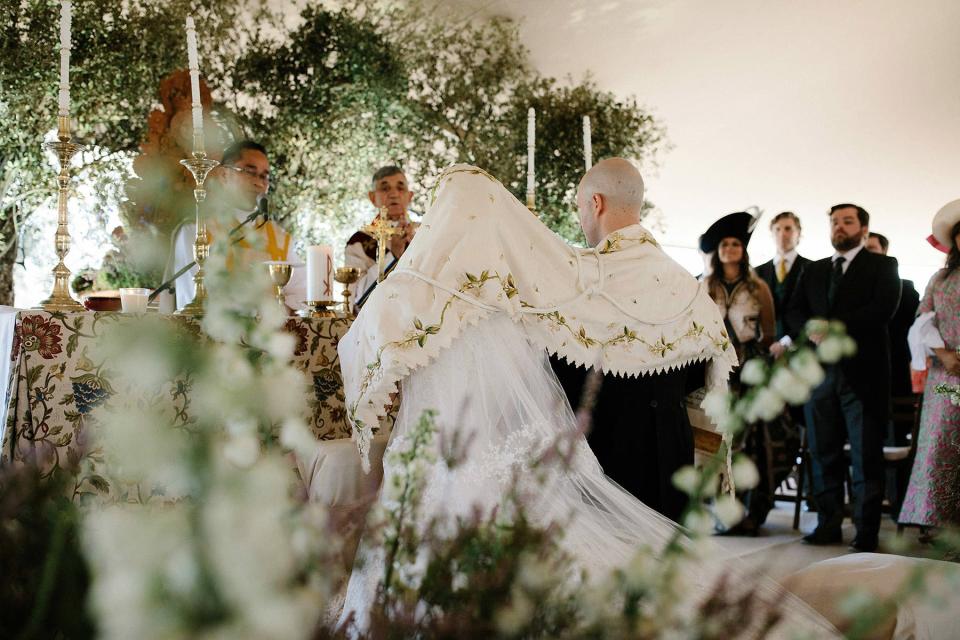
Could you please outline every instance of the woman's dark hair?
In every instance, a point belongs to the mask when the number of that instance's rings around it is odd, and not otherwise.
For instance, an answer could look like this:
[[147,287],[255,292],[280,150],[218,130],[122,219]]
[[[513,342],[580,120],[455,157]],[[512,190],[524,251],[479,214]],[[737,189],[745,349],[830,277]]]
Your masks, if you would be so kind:
[[[722,287],[724,269],[719,256],[720,250],[718,245],[717,250],[712,253],[710,263],[711,270],[706,279],[709,291],[713,291],[715,287]],[[747,285],[748,289],[752,292],[756,291],[757,286],[756,282],[752,275],[749,258],[746,245],[738,238],[743,249],[742,257],[739,263],[739,278],[743,279]],[[721,244],[724,239],[721,239]]]
[[960,268],[960,247],[958,247],[956,240],[957,235],[960,234],[960,221],[951,229],[950,236],[950,249],[946,261],[944,277],[948,277]]

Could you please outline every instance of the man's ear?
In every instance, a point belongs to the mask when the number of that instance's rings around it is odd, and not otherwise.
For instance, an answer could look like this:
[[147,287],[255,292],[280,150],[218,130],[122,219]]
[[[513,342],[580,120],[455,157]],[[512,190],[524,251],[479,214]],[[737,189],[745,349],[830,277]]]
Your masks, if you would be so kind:
[[372,205],[373,204],[376,208],[375,192],[373,191],[368,191],[368,198]]
[[603,195],[599,193],[594,193],[591,199],[593,206],[594,214],[598,216],[605,211],[605,200]]

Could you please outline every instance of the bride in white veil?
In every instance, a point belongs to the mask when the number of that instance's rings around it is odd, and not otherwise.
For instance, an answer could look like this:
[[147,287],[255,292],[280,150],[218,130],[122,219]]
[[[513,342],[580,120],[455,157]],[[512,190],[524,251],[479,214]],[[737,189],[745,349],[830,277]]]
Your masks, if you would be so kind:
[[[723,384],[736,361],[717,308],[695,280],[661,251],[652,235],[634,220],[602,238],[596,236],[610,220],[582,219],[588,239],[599,239],[594,249],[574,249],[552,234],[495,180],[475,167],[459,165],[444,172],[420,231],[391,276],[376,290],[339,346],[350,420],[365,466],[370,439],[399,384],[403,396],[384,461],[384,487],[401,471],[390,463],[390,451],[406,449],[406,440],[425,410],[435,410],[438,432],[427,473],[420,517],[467,515],[478,507],[488,513],[500,504],[513,479],[518,477],[526,516],[539,526],[564,522],[560,545],[590,577],[598,578],[628,563],[640,548],[661,550],[675,538],[679,526],[649,508],[607,478],[591,452],[546,357],[549,351],[578,364],[624,375],[647,375],[699,361],[708,362],[708,384]],[[384,551],[364,540],[348,586],[343,616],[353,613],[359,627],[364,629],[383,571]],[[819,637],[835,637],[836,631],[813,611],[768,580],[752,585],[761,599],[784,614],[777,636],[798,630]],[[720,577],[735,571],[718,549],[705,560],[682,564],[691,607],[709,595]],[[590,212],[598,188],[625,194],[642,204],[642,179],[631,166],[625,174],[634,184],[604,185],[604,167],[597,165],[581,187],[577,203]],[[530,466],[558,441],[570,446],[568,465]],[[466,444],[462,461],[451,468],[441,445],[455,441]],[[379,498],[388,509],[386,490]]]

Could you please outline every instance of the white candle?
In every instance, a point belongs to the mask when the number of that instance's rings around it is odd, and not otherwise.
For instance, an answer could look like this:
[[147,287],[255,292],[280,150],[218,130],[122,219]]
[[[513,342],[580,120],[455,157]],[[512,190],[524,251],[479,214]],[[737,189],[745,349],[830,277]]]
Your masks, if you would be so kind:
[[307,287],[307,297],[309,302],[331,300],[333,296],[332,285],[333,263],[333,248],[323,244],[318,246],[308,246],[306,251]]
[[203,139],[202,103],[200,96],[199,73],[199,60],[197,46],[197,39],[194,20],[189,15],[186,20],[188,55],[188,63],[191,83],[192,101],[192,120],[194,137],[195,141]]
[[60,74],[59,97],[59,116],[68,116],[70,104],[69,83],[69,66],[71,46],[71,36],[72,4],[70,0],[61,0],[60,25]]
[[534,107],[530,107],[528,111],[527,148],[527,193],[531,195],[534,191],[535,179],[535,123],[536,115]]
[[585,171],[589,171],[593,164],[592,157],[592,137],[590,117],[586,114],[583,118],[583,145],[584,155]]

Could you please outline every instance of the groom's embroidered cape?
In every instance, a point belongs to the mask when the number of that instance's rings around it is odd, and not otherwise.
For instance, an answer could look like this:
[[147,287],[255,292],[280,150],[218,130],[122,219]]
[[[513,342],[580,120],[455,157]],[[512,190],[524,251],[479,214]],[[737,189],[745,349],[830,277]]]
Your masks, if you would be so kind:
[[495,179],[476,167],[455,164],[440,176],[429,211],[393,273],[375,290],[338,348],[344,380],[348,417],[366,470],[370,440],[402,378],[428,364],[466,328],[496,313],[505,313],[522,325],[530,339],[548,351],[577,364],[620,375],[653,374],[699,361],[708,361],[708,387],[723,385],[737,360],[719,310],[699,282],[663,252],[650,232],[636,224],[611,234],[594,249],[573,248],[547,228]]

